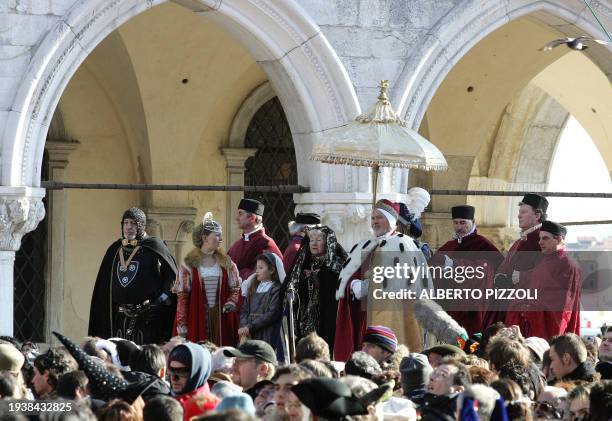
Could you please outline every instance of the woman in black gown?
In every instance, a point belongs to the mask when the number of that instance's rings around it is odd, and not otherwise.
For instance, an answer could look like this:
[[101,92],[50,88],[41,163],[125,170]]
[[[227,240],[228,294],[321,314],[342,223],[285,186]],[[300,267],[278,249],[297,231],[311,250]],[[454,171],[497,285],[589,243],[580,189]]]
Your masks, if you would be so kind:
[[294,321],[296,341],[314,331],[327,342],[332,353],[335,334],[335,323],[337,312],[337,302],[335,298],[335,292],[338,286],[338,276],[347,257],[347,253],[337,241],[334,231],[326,226],[320,226],[308,230],[289,274],[289,280],[297,292],[296,301],[294,305]]

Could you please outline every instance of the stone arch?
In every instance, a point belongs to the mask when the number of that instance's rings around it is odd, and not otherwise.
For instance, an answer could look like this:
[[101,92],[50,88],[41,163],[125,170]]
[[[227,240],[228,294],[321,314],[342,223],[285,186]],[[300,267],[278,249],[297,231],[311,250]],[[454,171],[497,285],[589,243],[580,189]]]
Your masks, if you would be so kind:
[[269,82],[264,82],[249,94],[240,107],[232,121],[230,132],[229,145],[230,148],[244,148],[244,142],[248,127],[253,117],[260,108],[264,104],[276,96],[277,96]]
[[[484,5],[478,2],[469,2],[461,7],[455,7],[423,38],[420,51],[406,63],[395,85],[391,99],[392,103],[397,104],[399,112],[414,129],[418,128],[430,102],[436,91],[455,64],[474,46],[492,32],[505,24],[522,16],[530,15],[555,29],[562,35],[571,36],[586,33],[601,39],[607,38],[582,1],[574,0],[567,2],[552,2],[545,0],[526,1],[520,0],[503,1],[488,2]],[[609,48],[590,49],[583,52],[605,73],[608,78],[612,80],[612,56]],[[606,23],[606,16],[612,16],[612,3],[608,0],[600,0],[596,7]]]
[[[488,172],[485,176],[471,176],[467,188],[475,190],[523,190],[546,191],[552,163],[558,142],[570,113],[551,96],[535,85],[529,84],[518,93],[507,106],[496,134]],[[472,196],[467,199],[470,204],[478,208],[479,222],[485,226],[505,226],[510,227],[516,225],[517,209],[515,205],[517,197],[496,197],[493,201],[490,197]],[[472,174],[478,174],[477,170],[473,169]]]
[[[196,13],[218,23],[244,45],[266,72],[285,109],[292,131],[306,136],[344,124],[360,112],[358,102],[347,73],[317,25],[307,18],[294,0],[276,4],[254,0],[183,0],[178,2]],[[68,82],[78,67],[101,40],[126,21],[165,0],[142,1],[138,0],[90,0],[77,3],[56,25],[42,41],[24,76],[24,81],[13,102],[4,135],[2,150],[2,184],[17,186],[40,186],[40,168],[45,138],[53,112]]]

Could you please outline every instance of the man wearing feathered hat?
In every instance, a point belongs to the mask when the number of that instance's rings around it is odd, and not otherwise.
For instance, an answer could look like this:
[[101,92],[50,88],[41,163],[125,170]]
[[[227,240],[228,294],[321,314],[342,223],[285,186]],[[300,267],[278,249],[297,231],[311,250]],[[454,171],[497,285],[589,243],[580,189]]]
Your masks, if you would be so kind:
[[101,264],[95,284],[91,302],[88,335],[105,338],[118,337],[132,340],[140,344],[147,343],[157,343],[166,340],[170,337],[176,304],[175,298],[170,289],[176,277],[177,269],[175,259],[161,239],[147,235],[145,231],[146,223],[145,213],[140,208],[132,207],[124,212],[121,221],[121,238],[112,243],[107,250]]
[[233,262],[237,265],[241,279],[246,280],[249,276],[255,272],[256,260],[257,256],[265,252],[270,252],[275,254],[282,259],[282,254],[274,240],[266,234],[263,224],[264,204],[254,199],[245,198],[240,201],[236,215],[236,223],[243,233],[239,239],[231,246],[227,253]]
[[[335,296],[339,299],[334,355],[336,360],[347,360],[353,351],[361,348],[362,340],[367,324],[387,326],[395,332],[399,343],[407,344],[411,350],[420,350],[422,346],[420,329],[412,311],[410,300],[401,300],[397,302],[390,300],[375,301],[374,289],[380,289],[386,292],[399,292],[407,289],[414,291],[417,297],[422,289],[429,287],[427,278],[422,276],[427,267],[425,257],[411,237],[395,231],[400,209],[400,204],[384,199],[377,202],[371,216],[371,227],[375,237],[366,239],[354,245],[339,277],[340,284]],[[376,277],[376,271],[381,268],[393,267],[405,265],[423,268],[415,278],[396,276],[386,276],[382,283]],[[367,313],[364,309],[367,301]]]

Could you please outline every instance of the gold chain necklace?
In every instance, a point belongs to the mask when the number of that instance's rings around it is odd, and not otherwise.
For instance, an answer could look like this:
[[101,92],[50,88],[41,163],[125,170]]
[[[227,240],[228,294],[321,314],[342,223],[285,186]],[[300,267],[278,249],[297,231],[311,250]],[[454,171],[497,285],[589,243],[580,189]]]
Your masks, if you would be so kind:
[[123,247],[119,254],[120,256],[120,264],[121,262],[120,269],[122,271],[126,271],[128,267],[136,253],[140,248],[142,246],[136,246],[128,258],[127,262],[126,262],[123,251]]

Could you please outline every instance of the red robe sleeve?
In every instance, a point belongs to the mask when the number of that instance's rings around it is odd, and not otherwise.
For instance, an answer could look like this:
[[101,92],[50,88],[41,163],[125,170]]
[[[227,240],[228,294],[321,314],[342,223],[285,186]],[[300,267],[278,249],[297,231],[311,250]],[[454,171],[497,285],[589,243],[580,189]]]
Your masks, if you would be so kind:
[[510,324],[519,325],[524,337],[535,336],[550,340],[552,337],[566,333],[574,333],[579,334],[580,314],[580,289],[581,279],[580,268],[563,252],[553,255],[545,256],[532,271],[527,272],[521,280],[525,287],[538,290],[538,299],[533,302],[520,302],[523,311],[509,313],[506,322]]
[[294,262],[301,245],[302,237],[298,238],[294,238],[287,247],[282,257],[285,271],[288,274]]
[[[444,254],[453,259],[453,268],[465,268],[470,267],[475,269],[480,267],[484,272],[484,276],[480,278],[467,279],[461,284],[457,283],[452,279],[433,279],[436,288],[459,288],[480,289],[493,288],[495,272],[503,260],[503,256],[491,242],[483,236],[474,233],[463,238],[461,244],[456,240],[449,241],[439,248],[435,255],[431,258],[429,264],[433,267],[440,267],[444,265]],[[488,304],[484,298],[477,302],[473,300],[460,302],[455,300],[451,303],[453,307],[447,313],[470,334],[481,332],[497,320],[497,312],[488,310]]]
[[351,291],[350,286],[353,279],[361,279],[361,271],[357,271],[350,279],[346,287],[344,297],[339,301],[338,306],[336,322],[336,330],[334,342],[334,360],[339,361],[347,361],[353,352],[360,350],[363,335],[367,326],[367,311],[362,308],[362,300],[355,299]]

